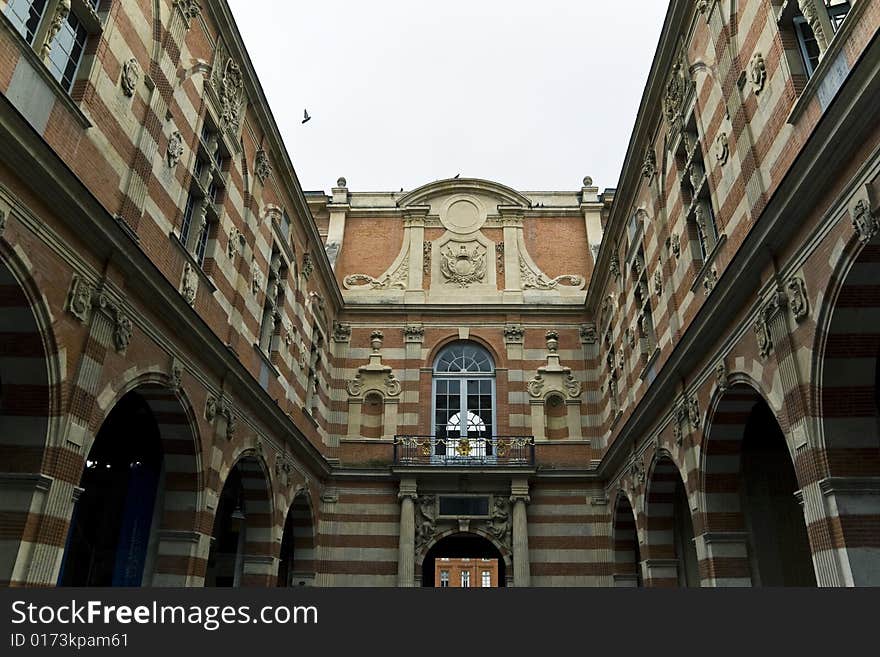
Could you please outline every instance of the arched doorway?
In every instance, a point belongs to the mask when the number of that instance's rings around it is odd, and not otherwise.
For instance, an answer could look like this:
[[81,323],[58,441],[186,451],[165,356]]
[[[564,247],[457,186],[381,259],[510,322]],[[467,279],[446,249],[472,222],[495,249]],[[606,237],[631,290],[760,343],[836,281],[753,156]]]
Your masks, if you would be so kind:
[[475,533],[461,532],[442,538],[429,549],[422,562],[421,581],[423,587],[478,588],[486,588],[492,586],[506,587],[506,575],[507,569],[503,555],[491,541],[484,537]]
[[272,508],[267,474],[260,459],[251,454],[240,459],[229,471],[217,505],[205,578],[205,587],[225,587],[268,586],[276,582],[278,565],[271,555],[272,545]]
[[874,483],[880,479],[880,320],[880,233],[864,244],[853,237],[840,272],[832,280],[828,297],[831,304],[820,317],[817,350],[823,357],[816,371],[819,382],[816,406],[820,409],[826,472],[820,474],[826,479],[824,492],[833,541],[819,548],[833,553],[832,560],[842,562],[840,584],[880,587],[880,569],[877,556],[880,550],[880,485]]
[[80,483],[81,490],[74,508],[59,584],[69,586],[139,586],[144,583],[144,574],[150,575],[152,570],[148,562],[155,563],[156,547],[154,527],[158,526],[157,512],[161,512],[161,505],[157,505],[157,494],[163,474],[163,453],[159,425],[149,403],[139,391],[131,391],[121,398],[104,421],[88,454]]
[[638,541],[636,519],[630,500],[622,490],[619,494],[613,519],[612,540],[614,555],[614,565],[613,582],[616,587],[641,587],[643,583],[641,569],[641,556]]
[[705,447],[704,487],[706,508],[705,529],[709,536],[719,537],[728,536],[724,556],[715,557],[710,544],[707,562],[707,576],[715,584],[751,584],[755,586],[813,586],[816,582],[803,511],[797,497],[799,487],[795,468],[782,429],[763,397],[751,386],[739,383],[727,391],[719,402],[707,432]]
[[313,586],[316,577],[315,568],[315,526],[308,497],[304,494],[298,494],[288,512],[283,533],[281,546],[277,585],[281,587],[294,586]]
[[647,484],[645,514],[647,542],[646,559],[646,584],[650,586],[664,586],[695,587],[700,586],[699,572],[692,517],[685,486],[677,468],[668,454],[662,454],[656,462]]
[[46,581],[28,582],[27,568],[22,566],[29,559],[35,544],[46,541],[54,547],[57,543],[55,522],[49,531],[39,531],[24,541],[25,534],[33,532],[33,525],[26,532],[26,525],[32,518],[32,502],[43,463],[53,410],[58,400],[53,398],[52,378],[57,381],[58,366],[47,313],[37,301],[39,294],[34,291],[32,284],[26,285],[12,271],[26,271],[24,266],[15,267],[15,257],[0,240],[0,361],[0,472],[0,482],[3,486],[3,506],[0,512],[4,547],[0,552],[0,586],[15,584],[50,584]]

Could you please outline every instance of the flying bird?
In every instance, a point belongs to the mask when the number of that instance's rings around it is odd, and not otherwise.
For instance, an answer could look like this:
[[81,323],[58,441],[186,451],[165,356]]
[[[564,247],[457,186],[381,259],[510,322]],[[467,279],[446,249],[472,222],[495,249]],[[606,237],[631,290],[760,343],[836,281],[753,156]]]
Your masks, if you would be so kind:
[[460,175],[460,173],[454,176],[454,179],[459,179]]
[[304,117],[302,121],[302,124],[304,124],[310,120],[311,120],[311,117],[308,113],[307,109],[304,109]]

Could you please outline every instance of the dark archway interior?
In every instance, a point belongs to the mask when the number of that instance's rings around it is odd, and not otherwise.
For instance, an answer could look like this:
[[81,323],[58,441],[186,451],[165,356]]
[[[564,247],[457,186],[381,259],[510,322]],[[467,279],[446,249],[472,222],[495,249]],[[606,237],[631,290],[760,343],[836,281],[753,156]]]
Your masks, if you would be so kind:
[[746,424],[742,450],[742,494],[745,519],[750,538],[750,553],[754,584],[762,586],[815,586],[816,582],[803,512],[795,494],[798,489],[798,482],[784,435],[769,407],[762,399],[754,407]]
[[674,536],[674,546],[676,557],[679,561],[679,585],[686,587],[700,587],[700,579],[697,554],[694,539],[694,533],[692,517],[684,484],[678,475],[676,479],[673,504]]
[[228,473],[218,504],[212,536],[205,581],[205,587],[234,587],[237,583],[237,577],[240,573],[240,560],[243,554],[243,547],[246,531],[246,509],[240,468],[238,464]]
[[630,581],[632,585],[639,587],[643,586],[643,579],[641,569],[641,557],[634,513],[629,501],[623,494],[618,505],[614,520],[613,539],[613,544],[615,560],[615,576],[618,580],[625,579]]
[[469,533],[458,533],[440,540],[430,549],[424,559],[422,566],[422,587],[434,587],[438,584],[434,583],[435,559],[443,557],[453,558],[492,559],[497,559],[499,571],[499,586],[506,586],[506,572],[505,563],[501,553],[490,540],[478,535]]
[[88,455],[80,486],[84,488],[75,507],[59,581],[59,585],[80,586],[139,586],[142,582],[162,465],[162,449],[159,429],[151,409],[137,392],[130,392],[118,402],[103,424]]

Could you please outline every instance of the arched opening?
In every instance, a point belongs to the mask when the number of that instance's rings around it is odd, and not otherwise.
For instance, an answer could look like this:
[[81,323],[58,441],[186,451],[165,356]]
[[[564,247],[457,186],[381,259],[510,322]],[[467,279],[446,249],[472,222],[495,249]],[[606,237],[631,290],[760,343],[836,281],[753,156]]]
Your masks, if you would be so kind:
[[[750,584],[756,586],[810,586],[816,583],[803,511],[796,496],[799,488],[796,472],[782,429],[763,397],[752,387],[740,383],[732,387],[719,402],[708,430],[705,447],[704,486],[706,510],[705,529],[709,536],[729,536],[724,553],[716,556],[710,544],[707,562],[707,576],[717,584]],[[745,541],[734,538],[745,533]]]
[[647,541],[647,584],[654,586],[696,587],[700,585],[699,571],[694,536],[693,523],[685,485],[676,466],[667,454],[658,458],[648,483],[645,508]]
[[636,519],[633,509],[628,497],[622,491],[619,496],[613,520],[612,536],[614,555],[614,571],[613,575],[614,585],[618,587],[641,587],[643,583],[641,569],[641,556],[638,541]]
[[459,341],[452,343],[441,350],[436,359],[434,367],[434,414],[432,420],[432,433],[434,437],[433,455],[447,459],[470,459],[491,458],[496,455],[495,442],[495,367],[492,357],[486,349],[473,342]]
[[546,399],[544,412],[545,418],[545,435],[548,440],[559,440],[569,438],[567,418],[567,411],[563,397],[557,394],[552,394]]
[[49,359],[38,321],[27,295],[4,261],[0,266],[0,464],[0,470],[8,474],[0,477],[4,489],[0,523],[3,527],[0,555],[0,587],[11,584],[19,554],[32,547],[34,540],[27,544],[22,543],[34,493],[33,478],[20,475],[35,475],[40,472],[49,431],[50,407]]
[[463,532],[448,536],[438,541],[427,553],[422,563],[422,587],[479,588],[501,587],[506,586],[506,568],[503,556],[496,546],[489,540],[477,534]]
[[844,582],[853,585],[880,586],[880,569],[877,565],[880,543],[880,487],[864,485],[880,476],[880,236],[876,236],[863,246],[849,268],[844,270],[836,298],[830,297],[833,303],[822,349],[821,384],[817,404],[821,411],[824,444],[830,488],[827,492],[830,506],[836,508],[833,543],[819,549],[833,551],[833,560],[844,560]]
[[286,519],[282,538],[278,578],[278,587],[299,586],[310,586],[314,584],[315,578],[315,527],[308,499],[305,495],[299,494],[291,506]]
[[144,397],[135,390],[121,398],[104,421],[88,454],[80,484],[81,491],[74,509],[59,584],[69,586],[140,586],[143,582],[148,559],[155,560],[155,540],[151,540],[151,528],[159,525],[157,497],[163,472],[163,453],[159,428],[155,415]]
[[272,561],[270,552],[272,544],[271,527],[272,523],[271,508],[267,478],[259,460],[253,456],[245,456],[236,463],[227,476],[217,506],[205,579],[205,587],[225,587],[266,586],[276,581],[277,567]]
[[378,439],[382,437],[383,431],[383,424],[384,404],[383,397],[379,394],[375,392],[370,392],[364,399],[362,407],[361,420],[361,436],[365,438],[371,438]]

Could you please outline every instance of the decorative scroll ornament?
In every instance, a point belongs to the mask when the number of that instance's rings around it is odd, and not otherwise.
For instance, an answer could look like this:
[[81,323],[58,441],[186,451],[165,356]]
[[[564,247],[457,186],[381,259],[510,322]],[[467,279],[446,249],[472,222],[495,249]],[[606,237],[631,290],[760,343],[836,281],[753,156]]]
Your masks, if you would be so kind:
[[169,168],[173,168],[178,164],[184,153],[184,144],[182,136],[180,132],[176,130],[170,135],[166,151],[166,157]]
[[789,308],[793,315],[795,320],[799,323],[806,319],[809,313],[809,304],[807,292],[805,284],[802,278],[798,277],[794,277],[787,282],[786,289]]
[[49,55],[51,51],[53,42],[67,19],[71,9],[71,0],[60,0],[57,5],[49,26],[40,54],[41,59],[46,59]]
[[188,261],[184,266],[181,285],[181,293],[185,301],[192,307],[195,303],[198,287],[199,279],[194,267]]
[[716,140],[716,159],[722,166],[726,164],[729,159],[730,151],[728,133],[721,132]]
[[267,152],[262,148],[257,151],[255,158],[254,169],[255,174],[263,185],[271,173],[271,166]]
[[466,244],[460,244],[457,253],[450,244],[445,251],[441,252],[440,271],[446,283],[465,288],[473,284],[484,282],[486,273],[486,249],[477,243],[471,251]]
[[201,6],[197,0],[175,0],[174,5],[176,7],[181,11],[185,20],[187,29],[189,29],[191,22],[191,20],[199,17],[201,12]]
[[860,199],[853,208],[852,213],[852,223],[855,231],[860,242],[866,244],[870,241],[880,228],[880,223],[873,215],[869,202],[864,199]]
[[764,89],[767,77],[766,64],[762,53],[758,52],[751,59],[749,67],[749,76],[754,89],[755,94],[759,95]]
[[141,68],[136,58],[129,58],[124,64],[122,69],[121,82],[122,89],[125,95],[129,97],[133,96],[135,92],[141,76]]
[[243,77],[239,65],[229,58],[224,69],[220,89],[220,105],[219,120],[221,127],[237,133],[240,127],[240,116],[244,95]]
[[523,289],[554,290],[561,286],[566,287],[581,288],[585,285],[585,280],[582,276],[569,274],[564,275],[551,279],[543,273],[532,269],[524,259],[520,257],[520,269],[522,285]]
[[407,285],[409,268],[409,258],[407,252],[396,267],[391,271],[377,278],[364,274],[352,274],[344,278],[343,285],[346,289],[363,290],[367,289],[378,290],[398,289],[403,290],[407,289]]

